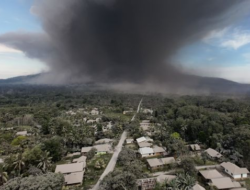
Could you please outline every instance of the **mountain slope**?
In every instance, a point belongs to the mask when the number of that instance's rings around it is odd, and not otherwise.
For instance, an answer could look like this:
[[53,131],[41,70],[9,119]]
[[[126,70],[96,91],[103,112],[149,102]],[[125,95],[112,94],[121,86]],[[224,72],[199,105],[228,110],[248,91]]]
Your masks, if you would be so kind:
[[[211,93],[230,94],[250,94],[250,84],[243,84],[224,79],[220,78],[203,77],[197,76],[192,76],[192,82],[190,81],[186,81],[188,82],[182,85],[188,88],[199,91],[200,93],[203,89],[203,91],[207,91]],[[23,76],[0,80],[0,85],[4,85],[25,84],[32,84],[32,80],[33,82],[35,78],[36,79],[41,76],[44,76],[44,73],[40,73],[42,74],[37,74],[33,75]]]

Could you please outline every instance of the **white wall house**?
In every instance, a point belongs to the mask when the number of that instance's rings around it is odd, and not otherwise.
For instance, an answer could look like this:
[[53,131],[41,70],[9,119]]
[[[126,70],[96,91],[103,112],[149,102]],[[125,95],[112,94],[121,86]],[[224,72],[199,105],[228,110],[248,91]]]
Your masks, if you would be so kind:
[[148,147],[143,147],[145,148],[141,148],[139,149],[139,153],[140,153],[142,157],[150,157],[155,155],[154,150],[152,148]]
[[249,172],[247,168],[241,168],[234,164],[230,162],[223,162],[221,165],[225,172],[232,177],[232,178],[237,179],[247,178],[247,176]]

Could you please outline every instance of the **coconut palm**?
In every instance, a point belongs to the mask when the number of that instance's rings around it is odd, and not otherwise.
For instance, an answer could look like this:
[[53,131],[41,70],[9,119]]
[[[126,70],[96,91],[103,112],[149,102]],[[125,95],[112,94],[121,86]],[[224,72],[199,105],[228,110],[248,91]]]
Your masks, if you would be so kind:
[[51,167],[52,157],[48,156],[51,154],[47,151],[45,151],[41,156],[41,160],[40,158],[39,163],[37,167],[41,169],[42,169],[42,170],[45,174],[49,169]]
[[8,180],[8,173],[3,170],[3,166],[0,166],[0,186],[7,182]]
[[16,157],[12,165],[13,165],[15,171],[16,170],[18,173],[18,175],[20,175],[22,170],[25,168],[25,163],[24,159],[25,160],[22,154],[23,153],[18,153],[16,156]]
[[95,162],[95,168],[100,169],[105,168],[106,165],[105,164],[104,160],[101,159]]

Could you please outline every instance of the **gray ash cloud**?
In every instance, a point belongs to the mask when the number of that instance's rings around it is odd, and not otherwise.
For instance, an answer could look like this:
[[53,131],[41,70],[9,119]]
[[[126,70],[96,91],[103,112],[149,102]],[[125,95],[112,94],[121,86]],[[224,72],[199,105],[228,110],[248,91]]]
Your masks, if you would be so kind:
[[246,11],[250,4],[248,0],[229,0],[225,1],[219,0],[52,0],[43,0],[37,2],[33,10],[40,20],[44,29],[44,33],[23,33],[18,32],[5,34],[0,36],[0,42],[12,47],[22,50],[29,57],[40,59],[50,66],[52,75],[48,78],[53,82],[53,77],[58,77],[62,83],[69,81],[80,82],[85,80],[107,83],[136,83],[138,84],[147,82],[167,84],[174,86],[195,82],[198,78],[193,78],[177,67],[170,61],[173,55],[181,48],[202,38],[212,30],[222,28],[237,20]]

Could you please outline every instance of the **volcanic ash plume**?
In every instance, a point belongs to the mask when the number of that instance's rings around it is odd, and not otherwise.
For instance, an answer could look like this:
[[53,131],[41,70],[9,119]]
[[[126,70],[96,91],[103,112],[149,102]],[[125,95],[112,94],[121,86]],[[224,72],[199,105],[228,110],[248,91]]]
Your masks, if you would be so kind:
[[230,24],[244,14],[247,8],[250,7],[250,2],[246,0],[229,0],[225,1],[213,0],[172,0],[65,0],[43,0],[37,2],[31,10],[40,20],[43,26],[44,33],[34,33],[22,32],[10,33],[0,36],[0,42],[25,52],[27,56],[41,60],[51,67],[51,76],[50,80],[54,81],[53,77],[59,78],[62,83],[70,81],[80,82],[85,80],[106,83],[132,83],[136,84],[147,83],[167,84],[171,86],[180,86],[189,83],[196,82],[196,78],[189,76],[179,69],[170,61],[172,56],[182,47],[200,39],[213,30],[222,28]]

